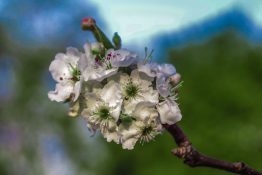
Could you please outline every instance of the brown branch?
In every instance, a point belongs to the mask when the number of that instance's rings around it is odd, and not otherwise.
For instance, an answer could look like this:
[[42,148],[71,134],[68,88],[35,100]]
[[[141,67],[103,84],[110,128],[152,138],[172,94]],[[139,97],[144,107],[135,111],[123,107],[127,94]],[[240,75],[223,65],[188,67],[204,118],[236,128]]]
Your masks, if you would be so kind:
[[223,170],[237,174],[244,175],[262,175],[262,173],[255,170],[251,168],[244,163],[240,162],[235,162],[233,163],[209,157],[199,152],[194,148],[193,147],[191,143],[185,134],[180,127],[175,124],[171,125],[163,125],[166,129],[173,137],[178,147],[173,150],[172,149],[172,154],[185,161],[183,162],[191,167],[208,167]]

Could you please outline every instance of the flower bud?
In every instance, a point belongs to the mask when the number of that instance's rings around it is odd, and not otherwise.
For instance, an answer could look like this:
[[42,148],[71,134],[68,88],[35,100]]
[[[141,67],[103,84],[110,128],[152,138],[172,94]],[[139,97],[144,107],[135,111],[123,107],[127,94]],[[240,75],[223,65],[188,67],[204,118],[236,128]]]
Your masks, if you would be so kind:
[[175,73],[177,74],[170,76],[170,81],[172,84],[173,85],[177,85],[179,83],[181,79],[181,75],[179,73]]
[[81,24],[82,30],[93,30],[95,28],[96,22],[92,17],[88,17],[83,19]]

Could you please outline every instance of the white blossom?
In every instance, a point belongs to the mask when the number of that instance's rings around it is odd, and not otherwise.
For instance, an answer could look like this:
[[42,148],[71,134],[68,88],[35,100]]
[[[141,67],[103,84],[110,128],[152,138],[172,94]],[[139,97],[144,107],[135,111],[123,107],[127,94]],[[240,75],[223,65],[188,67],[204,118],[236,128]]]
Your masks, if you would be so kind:
[[129,150],[133,149],[137,141],[140,140],[141,143],[145,142],[149,142],[149,141],[154,139],[157,134],[161,133],[162,129],[162,125],[161,124],[158,120],[158,113],[156,109],[155,108],[155,104],[148,102],[141,102],[136,105],[136,106],[134,110],[130,116],[135,119],[129,123],[124,123],[120,124],[119,129],[119,131],[121,135],[121,141],[123,149],[129,149]]
[[51,63],[49,69],[55,81],[57,82],[55,90],[48,93],[48,97],[53,101],[62,102],[69,102],[69,115],[73,117],[80,115],[86,120],[88,129],[94,133],[99,130],[108,143],[112,141],[118,144],[122,144],[123,149],[132,150],[138,142],[142,143],[151,141],[164,130],[162,124],[171,125],[181,120],[182,116],[176,100],[176,93],[177,85],[180,80],[180,75],[176,73],[175,67],[170,64],[159,64],[151,62],[146,62],[147,59],[142,62],[138,62],[137,55],[134,53],[125,49],[107,49],[100,43],[88,43],[84,45],[84,53],[80,52],[76,49],[71,47],[67,49],[65,54],[61,53],[57,54]]
[[159,93],[162,97],[166,97],[170,95],[169,86],[170,81],[169,78],[170,77],[176,74],[176,70],[174,66],[170,64],[163,64],[149,63],[145,63],[141,62],[137,64],[138,68],[138,71],[143,72],[149,76],[152,77],[156,77],[156,87]]
[[122,99],[120,87],[116,82],[112,81],[111,81],[105,85],[101,90],[96,93],[87,93],[86,96],[86,109],[84,109],[81,115],[85,118],[87,119],[88,123],[92,128],[92,130],[96,130],[97,128],[101,128],[101,132],[108,141],[112,141],[113,140],[117,143],[119,143],[119,139],[117,137],[114,133],[117,132],[117,122],[119,118],[120,113],[122,104]]
[[76,101],[81,91],[81,73],[79,69],[79,63],[78,65],[81,55],[81,54],[77,49],[70,47],[67,50],[66,54],[60,53],[56,55],[54,60],[51,63],[49,69],[53,78],[57,83],[55,91],[49,91],[48,96],[52,101],[63,102],[71,98],[72,98],[73,101]]
[[124,98],[124,111],[126,114],[130,114],[138,103],[144,101],[150,102],[154,104],[157,104],[159,100],[158,99],[158,95],[157,91],[153,89],[152,84],[153,78],[151,78],[144,74],[139,72],[136,69],[132,71],[130,77],[128,74],[124,73],[119,73],[114,76],[109,78],[119,83],[120,85],[122,94]]
[[83,59],[86,64],[83,67],[83,76],[85,81],[95,80],[97,81],[101,81],[106,78],[116,73],[117,73],[118,68],[114,68],[107,64],[102,60],[99,59],[104,59],[100,54],[96,55],[92,54],[92,45],[88,43],[84,45],[85,54],[82,55]]

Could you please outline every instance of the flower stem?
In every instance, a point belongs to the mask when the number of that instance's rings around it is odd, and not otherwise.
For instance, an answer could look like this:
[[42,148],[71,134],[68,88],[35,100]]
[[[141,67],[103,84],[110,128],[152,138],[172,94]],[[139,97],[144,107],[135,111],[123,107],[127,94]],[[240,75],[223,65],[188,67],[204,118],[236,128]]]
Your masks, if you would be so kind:
[[84,18],[82,22],[82,29],[84,30],[88,30],[92,32],[97,41],[103,44],[106,49],[109,49],[114,48],[113,44],[111,42],[104,33],[97,25],[95,20],[93,18],[89,17],[90,18]]

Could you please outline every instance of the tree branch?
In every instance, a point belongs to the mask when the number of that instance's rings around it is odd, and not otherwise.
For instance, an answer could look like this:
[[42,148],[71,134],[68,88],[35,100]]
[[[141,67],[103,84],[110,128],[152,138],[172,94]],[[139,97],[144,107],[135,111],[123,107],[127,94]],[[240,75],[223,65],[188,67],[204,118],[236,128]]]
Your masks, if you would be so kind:
[[223,170],[237,174],[244,175],[262,175],[262,173],[255,170],[251,168],[244,163],[240,162],[235,162],[233,163],[209,157],[199,152],[194,148],[193,147],[191,143],[185,134],[180,127],[175,124],[171,125],[163,125],[166,129],[173,137],[175,141],[178,146],[178,148],[173,149],[172,152],[174,155],[183,160],[185,164],[189,165],[191,167],[208,167]]

